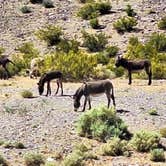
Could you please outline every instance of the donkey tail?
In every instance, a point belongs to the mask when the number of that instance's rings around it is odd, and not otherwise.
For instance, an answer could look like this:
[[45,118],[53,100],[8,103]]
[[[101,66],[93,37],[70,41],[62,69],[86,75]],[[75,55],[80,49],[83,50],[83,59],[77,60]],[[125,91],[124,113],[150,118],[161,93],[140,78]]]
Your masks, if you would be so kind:
[[113,101],[113,105],[116,106],[114,94],[114,87],[112,85],[112,92],[111,97]]

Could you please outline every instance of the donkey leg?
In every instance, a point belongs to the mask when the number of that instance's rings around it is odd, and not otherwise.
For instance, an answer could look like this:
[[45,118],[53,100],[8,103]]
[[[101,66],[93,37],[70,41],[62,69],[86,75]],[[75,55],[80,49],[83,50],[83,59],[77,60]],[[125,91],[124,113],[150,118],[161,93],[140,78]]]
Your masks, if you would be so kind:
[[151,68],[146,67],[145,70],[148,76],[149,81],[148,84],[149,85],[151,85],[152,80],[151,82],[152,78],[152,73]]
[[110,100],[111,96],[110,92],[108,93],[106,93],[107,98],[108,102],[107,108],[108,107],[109,109],[110,104]]
[[50,90],[51,92],[50,86],[50,82],[48,80],[47,85],[47,91],[46,96],[48,96],[48,94],[51,94]]
[[55,93],[55,95],[58,93],[59,89],[59,81],[57,81],[57,89]]
[[90,95],[88,98],[89,107],[89,111],[91,108],[91,104]]
[[82,111],[83,113],[85,110],[88,98],[86,95],[84,102],[84,105]]
[[10,76],[11,77],[10,73],[6,67],[7,66],[3,66],[6,72],[6,76],[7,74],[6,78],[7,80]]
[[61,97],[63,94],[63,87],[62,80],[60,80],[61,93]]
[[131,85],[132,81],[132,75],[131,71],[128,71],[129,79],[129,83],[127,84]]

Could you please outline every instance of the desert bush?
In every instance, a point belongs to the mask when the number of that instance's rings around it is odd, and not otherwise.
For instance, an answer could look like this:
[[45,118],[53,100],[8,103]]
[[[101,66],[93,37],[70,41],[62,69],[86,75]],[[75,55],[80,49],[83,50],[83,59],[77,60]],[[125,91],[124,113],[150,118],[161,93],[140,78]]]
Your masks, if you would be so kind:
[[3,47],[0,47],[0,57],[1,57],[5,50]]
[[113,23],[113,27],[120,33],[123,32],[127,32],[125,31],[129,32],[133,30],[133,27],[137,25],[137,23],[136,19],[132,17],[128,17],[124,16],[125,17],[121,17],[120,19]]
[[110,3],[111,2],[106,1],[108,2],[103,2],[95,3],[95,8],[98,12],[99,10],[99,12],[101,15],[106,14],[108,14],[110,11],[112,7]]
[[45,162],[44,158],[41,154],[29,153],[24,156],[25,164],[27,166],[42,166],[40,165],[45,164]]
[[25,90],[21,92],[21,96],[24,98],[32,98],[33,97],[33,93],[28,90]]
[[30,7],[25,5],[26,6],[21,7],[21,9],[20,9],[22,13],[31,13],[32,11]]
[[147,112],[151,115],[158,115],[157,110],[155,109],[151,109]]
[[98,29],[100,27],[99,22],[97,18],[94,18],[90,20],[90,26],[94,29]]
[[93,0],[77,0],[81,3],[93,3],[95,1]]
[[102,155],[115,156],[125,155],[126,156],[130,156],[129,146],[127,141],[125,140],[121,140],[120,138],[114,137],[114,138],[108,141],[108,142],[101,146],[101,151]]
[[3,146],[4,148],[8,148],[9,149],[14,148],[14,144],[10,141],[8,141],[4,143]]
[[83,166],[85,165],[84,161],[90,159],[97,159],[97,156],[91,152],[89,152],[89,149],[85,144],[81,143],[80,145],[75,147],[74,151],[65,158],[62,165],[65,166]]
[[99,15],[99,13],[96,9],[94,5],[94,4],[89,3],[87,4],[86,4],[79,10],[78,15],[80,17],[83,19],[87,20],[95,18]]
[[107,56],[111,58],[116,56],[119,50],[120,49],[116,46],[110,46],[108,47],[104,50],[104,51]]
[[150,160],[157,162],[164,162],[165,160],[164,150],[162,149],[157,149],[159,148],[155,149],[154,149],[150,151]]
[[128,138],[130,134],[129,133],[127,129],[127,127],[122,120],[118,117],[117,116],[114,109],[112,108],[109,109],[105,107],[99,107],[97,108],[91,109],[91,110],[83,114],[82,115],[78,121],[77,120],[76,128],[79,135],[85,137],[90,137],[101,141],[105,141],[115,136],[122,138]]
[[15,148],[18,149],[24,149],[25,147],[23,143],[21,142],[15,142],[14,145]]
[[7,159],[3,159],[5,158],[1,155],[0,156],[0,165],[3,166],[8,166],[8,164],[6,160]]
[[110,78],[111,72],[107,67],[107,66],[100,64],[98,64],[97,67],[94,68],[94,70],[95,74],[94,74],[93,78],[98,79],[105,79]]
[[34,4],[38,3],[42,3],[44,1],[42,0],[30,0],[30,2]]
[[166,28],[166,16],[165,16],[162,18],[161,19],[158,23],[159,30],[160,29],[161,29],[165,30]]
[[104,50],[103,52],[100,52],[96,54],[97,60],[98,65],[99,64],[106,65],[108,64],[110,59],[107,54],[107,52],[106,54]]
[[125,10],[125,11],[129,17],[133,17],[136,16],[136,12],[134,12],[134,11],[131,6],[131,5],[128,4]]
[[70,53],[68,52],[73,51],[75,53],[79,51],[79,42],[73,39],[74,40],[61,39],[60,43],[58,44],[56,49],[59,51],[61,51],[65,53]]
[[147,131],[141,130],[143,131],[140,131],[134,134],[133,139],[132,137],[131,143],[134,148],[135,149],[140,152],[147,152],[151,150],[151,149],[158,148],[159,146],[160,136],[159,134],[155,132]]
[[45,8],[53,8],[54,6],[53,1],[51,0],[43,0],[43,2],[42,3]]
[[160,133],[162,137],[166,138],[166,127],[162,128],[160,128]]
[[88,78],[94,75],[94,68],[97,64],[97,59],[95,55],[90,55],[84,52],[78,51],[77,53],[71,52],[67,53],[69,54],[61,53],[56,53],[48,55],[45,56],[44,64],[42,68],[42,72],[45,72],[49,70],[60,70],[64,74],[64,78],[68,78],[72,80],[79,80],[84,78]]
[[41,40],[45,41],[49,47],[50,46],[57,45],[60,41],[61,40],[61,36],[63,33],[60,27],[51,25],[49,25],[44,28],[39,30],[35,33],[37,37]]
[[83,46],[89,48],[87,49],[91,52],[94,52],[101,51],[105,49],[106,45],[108,42],[107,36],[103,33],[94,34],[90,34],[84,31],[82,31],[83,39]]
[[148,44],[155,48],[158,52],[165,51],[166,51],[166,35],[163,33],[153,33],[149,38],[149,40],[147,44]]

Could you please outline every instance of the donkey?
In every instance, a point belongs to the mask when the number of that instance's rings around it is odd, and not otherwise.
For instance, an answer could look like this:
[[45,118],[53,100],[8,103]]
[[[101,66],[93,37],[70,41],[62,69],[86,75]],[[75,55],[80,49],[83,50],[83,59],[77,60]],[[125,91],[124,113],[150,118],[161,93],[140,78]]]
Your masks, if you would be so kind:
[[50,84],[51,80],[56,79],[57,79],[57,89],[55,95],[58,93],[59,87],[61,88],[61,95],[63,95],[63,91],[62,78],[63,76],[61,72],[59,71],[49,71],[51,72],[44,73],[41,77],[38,83],[37,82],[38,86],[38,90],[40,95],[42,95],[42,94],[44,91],[44,84],[47,83],[47,91],[46,96],[51,95],[51,89]]
[[132,72],[136,72],[144,69],[147,75],[148,75],[148,79],[149,79],[148,85],[151,85],[152,81],[152,77],[151,62],[148,60],[147,60],[131,61],[122,57],[118,56],[116,60],[115,66],[117,67],[121,66],[128,70],[129,80],[129,84],[128,82],[129,86],[132,82]]
[[102,80],[94,82],[84,82],[82,86],[79,88],[78,88],[73,97],[74,101],[74,111],[78,111],[77,110],[80,106],[80,102],[81,98],[84,94],[85,97],[84,104],[82,111],[82,112],[86,110],[85,109],[87,101],[88,101],[89,105],[89,109],[91,109],[91,105],[90,96],[100,95],[101,94],[105,93],[107,97],[108,101],[108,105],[107,105],[109,109],[110,103],[110,99],[111,97],[113,101],[113,105],[115,106],[115,102],[113,86],[112,82],[108,79],[106,80]]
[[4,69],[6,73],[6,77],[4,76],[3,75],[4,79],[9,79],[7,78],[11,77],[10,73],[7,68],[7,64],[9,63],[13,63],[11,64],[15,65],[13,62],[6,57],[1,57],[0,60],[0,67],[1,65]]

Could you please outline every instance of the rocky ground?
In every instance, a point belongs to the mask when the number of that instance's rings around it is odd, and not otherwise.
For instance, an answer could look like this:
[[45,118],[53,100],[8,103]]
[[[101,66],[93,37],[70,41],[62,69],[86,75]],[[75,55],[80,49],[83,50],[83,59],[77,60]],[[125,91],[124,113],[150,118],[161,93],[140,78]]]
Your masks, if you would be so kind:
[[[72,151],[72,147],[76,142],[80,142],[83,138],[79,137],[74,130],[75,123],[82,113],[82,112],[73,112],[73,100],[69,97],[52,96],[48,97],[38,95],[37,86],[37,80],[31,80],[28,78],[17,77],[12,79],[3,81],[0,82],[0,140],[9,141],[18,141],[23,143],[27,148],[22,150],[12,149],[8,149],[1,146],[0,150],[10,163],[13,166],[23,166],[22,158],[25,153],[33,151],[41,152],[47,156],[53,156],[56,152],[64,154],[67,154]],[[127,85],[128,80],[124,79],[114,79],[113,82],[115,89],[115,94],[118,114],[125,122],[129,127],[129,131],[134,132],[143,129],[158,131],[160,128],[165,127],[166,121],[166,117],[165,113],[166,109],[166,80],[154,80],[152,86],[147,86],[147,80],[134,80],[131,86]],[[132,164],[151,165],[147,155],[139,154],[133,154],[131,158],[119,157],[113,158],[109,157],[102,158],[92,165],[110,165],[110,161],[115,166]],[[64,83],[64,94],[74,94],[75,90],[80,86],[80,83]],[[106,98],[103,94],[103,96],[92,98],[92,104],[94,107],[102,104],[106,104]],[[22,98],[20,94],[24,90],[29,90],[34,93],[34,98],[28,99]],[[158,113],[157,117],[148,114],[149,109],[155,109]],[[52,82],[52,86],[56,87],[56,84]]]

